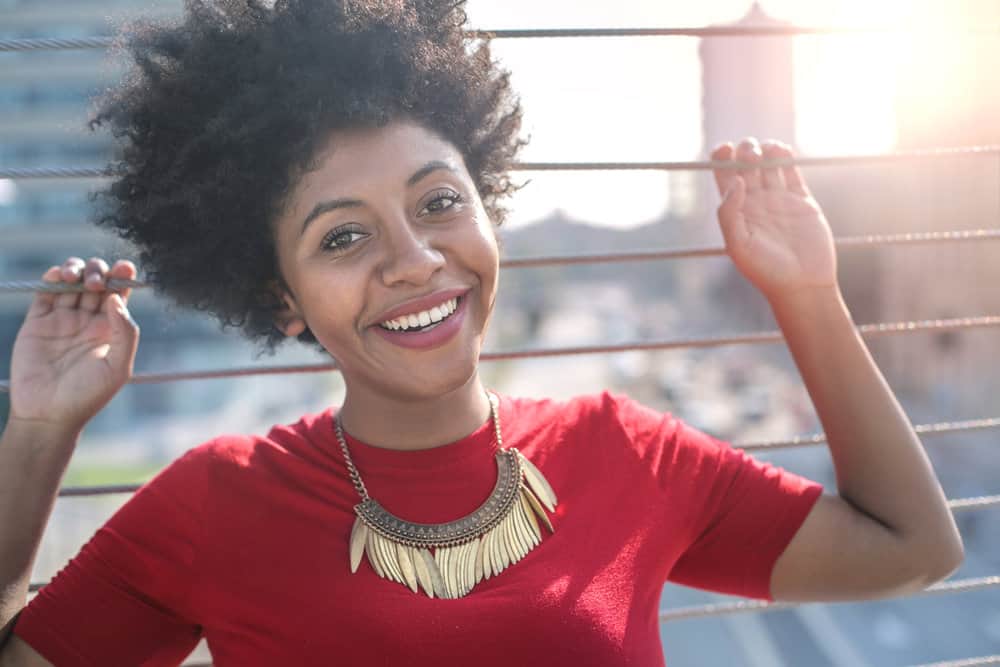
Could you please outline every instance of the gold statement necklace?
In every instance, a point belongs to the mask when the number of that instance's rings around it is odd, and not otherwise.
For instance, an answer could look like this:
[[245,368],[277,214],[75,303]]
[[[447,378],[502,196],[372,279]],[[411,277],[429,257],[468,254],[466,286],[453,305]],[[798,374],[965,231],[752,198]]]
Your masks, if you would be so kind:
[[416,594],[421,587],[428,596],[451,599],[464,597],[481,581],[497,575],[522,558],[541,542],[542,534],[539,521],[552,533],[554,529],[543,507],[553,513],[557,502],[555,494],[542,473],[515,448],[503,449],[496,397],[487,391],[498,447],[495,457],[498,471],[497,482],[488,499],[472,513],[455,521],[437,524],[414,523],[395,516],[370,497],[349,453],[338,412],[335,422],[336,435],[343,453],[351,480],[362,501],[353,507],[357,516],[351,532],[349,546],[351,573],[356,573],[364,553],[378,576],[407,586]]

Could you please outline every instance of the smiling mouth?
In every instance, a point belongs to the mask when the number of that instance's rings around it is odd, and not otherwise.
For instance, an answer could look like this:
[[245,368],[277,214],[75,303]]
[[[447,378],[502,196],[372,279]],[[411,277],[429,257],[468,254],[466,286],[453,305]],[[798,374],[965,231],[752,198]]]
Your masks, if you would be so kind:
[[453,317],[463,296],[458,296],[447,300],[443,303],[430,309],[377,324],[382,329],[396,333],[412,333],[423,332],[431,330]]

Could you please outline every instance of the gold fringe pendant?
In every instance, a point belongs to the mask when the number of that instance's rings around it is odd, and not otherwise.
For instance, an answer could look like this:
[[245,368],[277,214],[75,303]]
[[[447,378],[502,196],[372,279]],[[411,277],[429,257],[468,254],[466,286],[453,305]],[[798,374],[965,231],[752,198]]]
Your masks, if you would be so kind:
[[377,575],[406,586],[415,593],[422,589],[429,597],[453,599],[465,596],[481,581],[497,575],[522,559],[542,541],[541,524],[551,533],[555,531],[545,509],[553,513],[558,502],[554,492],[542,473],[515,448],[496,452],[498,475],[496,486],[486,501],[473,513],[456,521],[440,524],[420,524],[397,518],[369,496],[355,507],[356,519],[351,532],[349,549],[351,573],[356,573],[364,554]]

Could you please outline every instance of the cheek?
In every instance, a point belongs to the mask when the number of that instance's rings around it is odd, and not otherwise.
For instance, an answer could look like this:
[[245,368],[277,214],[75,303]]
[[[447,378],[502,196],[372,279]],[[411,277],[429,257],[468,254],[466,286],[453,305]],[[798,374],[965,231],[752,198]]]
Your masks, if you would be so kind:
[[328,271],[310,276],[303,290],[304,309],[307,320],[313,330],[321,328],[334,332],[353,327],[363,306],[363,286],[351,273]]
[[492,221],[486,213],[481,204],[479,204],[473,221],[473,225],[484,246],[488,248],[489,253],[494,256],[498,256],[501,245],[499,234],[499,229]]
[[495,275],[499,269],[499,239],[496,233],[496,228],[487,219],[485,223],[478,223],[476,227],[475,250],[477,259],[477,263],[482,271],[488,271]]

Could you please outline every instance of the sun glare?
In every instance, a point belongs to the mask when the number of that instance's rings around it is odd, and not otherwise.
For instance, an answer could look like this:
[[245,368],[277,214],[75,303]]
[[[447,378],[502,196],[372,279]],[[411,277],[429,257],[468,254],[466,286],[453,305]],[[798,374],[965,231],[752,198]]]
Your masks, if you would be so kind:
[[897,115],[904,109],[908,118],[921,117],[932,119],[974,92],[966,89],[961,78],[952,75],[963,68],[966,50],[960,30],[967,19],[956,6],[945,3],[926,4],[909,0],[842,0],[824,12],[817,12],[808,23],[876,28],[888,31],[867,35],[848,35],[798,38],[796,45],[796,64],[799,143],[806,152],[828,154],[873,153],[891,150],[897,145]]
[[[858,153],[876,153],[891,150],[896,142],[895,101],[900,37],[895,33],[879,33],[868,35],[839,35],[797,38],[795,48],[796,67],[798,140],[801,150],[807,153],[840,155]],[[898,1],[866,2],[843,0],[829,11],[817,13],[808,24],[819,24],[887,28],[895,29],[907,3]]]
[[[964,34],[946,29],[989,19],[1000,22],[1000,8],[991,17],[972,16],[968,4],[920,0],[760,0],[765,13],[799,26],[842,26],[880,29],[870,34],[811,35],[794,38],[797,150],[806,155],[874,154],[895,150],[902,132],[910,143],[914,122],[932,128],[955,105],[976,95],[961,72],[975,66]],[[678,160],[702,158],[701,81],[696,39],[666,38],[662,39],[499,40],[493,51],[509,66],[525,108],[525,128],[533,138],[522,158],[527,161]],[[520,174],[533,182],[512,201],[512,225],[529,223],[558,208],[574,218],[620,227],[642,224],[679,204],[685,192],[661,173],[645,172]],[[752,0],[716,0],[699,4],[650,3],[646,0],[624,0],[610,5],[602,0],[554,0],[550,2],[470,0],[470,6],[481,25],[508,25],[510,16],[530,16],[529,25],[707,25],[736,21],[749,10]]]

